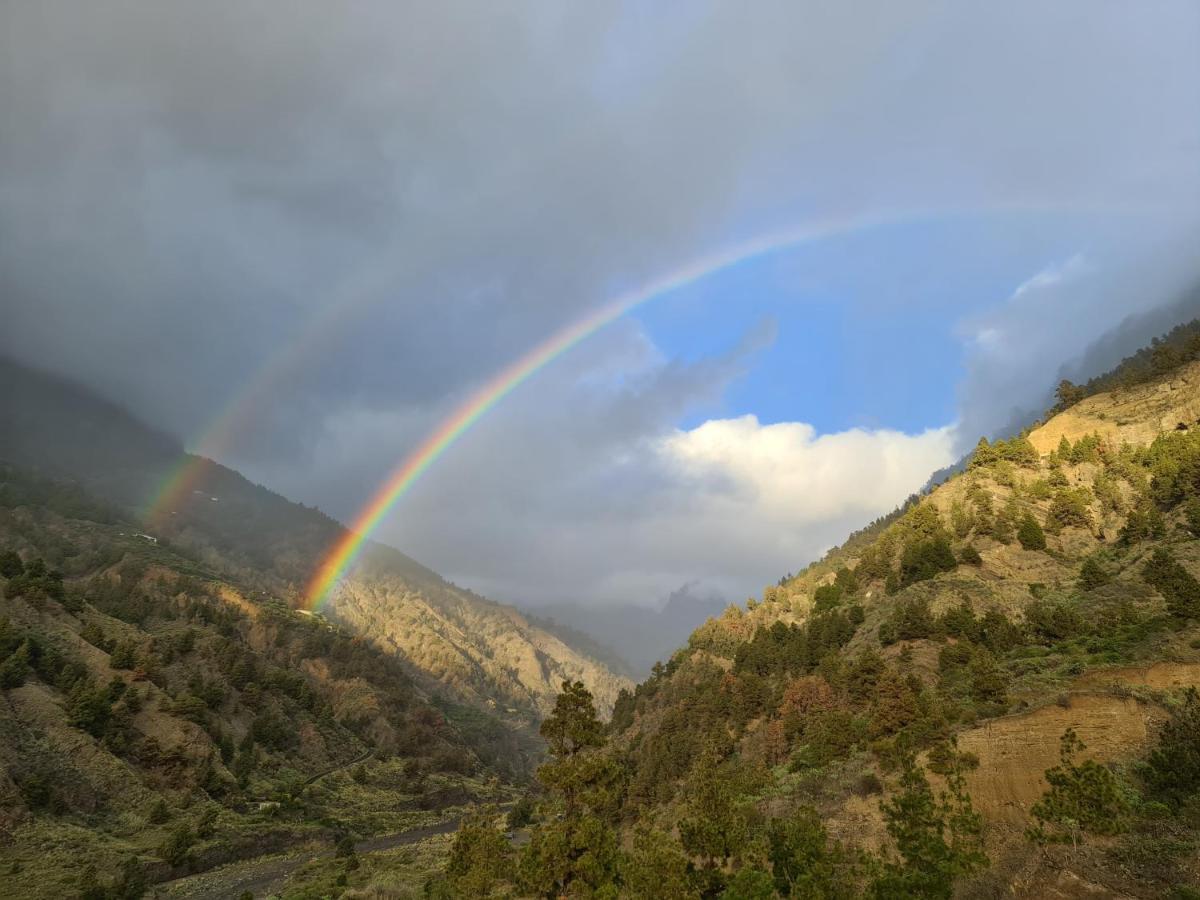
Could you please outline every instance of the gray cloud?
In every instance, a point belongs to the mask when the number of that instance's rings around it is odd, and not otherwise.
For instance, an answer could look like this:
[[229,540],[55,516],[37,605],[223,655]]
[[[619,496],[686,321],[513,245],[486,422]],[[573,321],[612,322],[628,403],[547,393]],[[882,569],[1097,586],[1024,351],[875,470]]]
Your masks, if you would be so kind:
[[[347,516],[400,454],[473,386],[599,301],[733,241],[831,216],[899,209],[1014,208],[1033,221],[1068,210],[1106,223],[1093,245],[1078,248],[1097,266],[1091,282],[1059,286],[1045,333],[1073,353],[1132,310],[1161,303],[1186,273],[1173,240],[1194,239],[1200,196],[1200,11],[1188,0],[1153,5],[915,1],[861,5],[770,3],[677,9],[641,5],[448,2],[428,5],[237,2],[166,4],[114,2],[6,4],[0,12],[0,351],[69,373],[185,438],[196,435],[281,353],[296,359],[223,453],[261,480]],[[415,490],[390,536],[446,570],[508,594],[578,585],[582,594],[669,588],[724,566],[732,592],[794,567],[869,512],[856,498],[788,536],[794,547],[760,553],[729,537],[734,524],[642,554],[624,585],[603,583],[641,529],[675,527],[737,479],[710,469],[693,503],[657,450],[681,416],[712,401],[753,355],[748,346],[690,367],[671,361],[628,323],[600,337],[524,388],[446,456],[445,472]],[[1064,355],[1036,341],[1007,356],[969,345],[962,433],[997,427],[1016,405],[1034,404]],[[1046,324],[1025,296],[976,324],[1013,336]],[[737,515],[766,514],[751,501]]]
[[965,454],[981,435],[1003,435],[1031,423],[1052,404],[1054,388],[1063,376],[1083,380],[1108,370],[1152,338],[1200,312],[1192,294],[1200,276],[1200,263],[1188,249],[1200,241],[1200,228],[1190,227],[1169,235],[1160,229],[1123,239],[1122,265],[1113,267],[1107,253],[1082,253],[1051,263],[1022,282],[1003,303],[982,317],[963,323],[962,330],[968,349],[968,372],[960,387],[957,451]]

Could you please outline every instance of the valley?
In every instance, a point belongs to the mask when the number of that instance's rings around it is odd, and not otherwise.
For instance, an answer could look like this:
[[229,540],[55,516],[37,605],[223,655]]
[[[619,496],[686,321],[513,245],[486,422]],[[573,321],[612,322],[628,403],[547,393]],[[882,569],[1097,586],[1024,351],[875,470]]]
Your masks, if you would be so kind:
[[[96,456],[71,479],[62,467],[29,468],[34,454],[10,441],[0,480],[0,573],[6,579],[0,633],[0,761],[4,765],[0,893],[6,896],[327,897],[359,886],[381,896],[588,895],[610,880],[621,896],[738,896],[739,883],[778,883],[781,849],[802,832],[826,896],[875,890],[919,863],[957,897],[989,897],[1006,884],[1020,897],[1155,897],[1200,873],[1200,828],[1190,795],[1160,803],[1145,772],[1171,728],[1189,728],[1187,691],[1200,686],[1200,493],[1200,406],[1193,329],[1174,334],[1175,356],[1148,371],[1127,367],[1124,385],[1069,400],[1024,435],[978,446],[963,470],[747,604],[712,617],[642,684],[634,685],[518,612],[456,587],[388,547],[372,547],[319,613],[292,600],[304,534],[333,524],[212,464],[203,495],[220,490],[224,505],[179,510],[147,536],[112,489]],[[1047,778],[1055,771],[1079,772],[1116,795],[1070,799],[1071,804],[1109,803],[1119,829],[1084,824],[1047,807]],[[930,845],[905,845],[898,815],[925,795]],[[610,854],[589,864],[558,849],[580,827],[591,831],[585,846]],[[258,507],[279,532],[224,532]],[[657,894],[644,875],[663,866],[668,875]],[[86,395],[73,392],[70,409],[86,409]],[[942,863],[921,859],[943,845]],[[1080,745],[1064,757],[1064,734]]]

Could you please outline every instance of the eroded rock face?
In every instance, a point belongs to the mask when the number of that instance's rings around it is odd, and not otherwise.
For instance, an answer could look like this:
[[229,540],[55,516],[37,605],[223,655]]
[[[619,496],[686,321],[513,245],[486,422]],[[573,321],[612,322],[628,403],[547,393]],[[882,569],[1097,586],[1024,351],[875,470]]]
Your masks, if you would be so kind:
[[1089,397],[1054,417],[1029,435],[1029,440],[1040,454],[1045,454],[1055,449],[1063,437],[1073,442],[1094,432],[1116,443],[1148,444],[1161,433],[1175,429],[1180,425],[1190,428],[1200,427],[1200,361],[1180,368],[1170,379],[1099,394]]
[[1071,727],[1088,748],[1081,756],[1106,762],[1134,756],[1148,745],[1153,732],[1152,722],[1162,718],[1162,710],[1133,699],[1098,693],[1073,693],[1065,697],[1062,705],[1052,704],[1024,714],[1003,717],[986,722],[959,736],[959,748],[979,757],[980,766],[967,776],[967,785],[976,809],[990,822],[1003,822],[1024,827],[1032,823],[1030,810],[1048,788],[1043,773],[1059,762],[1061,735]]

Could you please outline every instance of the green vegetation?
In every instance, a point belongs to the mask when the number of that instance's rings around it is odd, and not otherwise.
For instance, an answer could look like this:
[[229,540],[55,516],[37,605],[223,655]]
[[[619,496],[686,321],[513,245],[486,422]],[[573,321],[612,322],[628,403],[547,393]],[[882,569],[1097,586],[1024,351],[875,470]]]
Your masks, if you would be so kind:
[[886,857],[870,887],[870,896],[876,899],[913,897],[950,899],[958,880],[987,864],[988,860],[982,849],[982,819],[974,810],[965,788],[964,775],[970,761],[951,748],[942,754],[941,770],[948,788],[936,797],[925,775],[909,757],[905,759],[898,792],[883,804],[884,818],[900,859]]
[[576,897],[772,897],[815,898],[928,896],[949,898],[956,883],[986,863],[980,840],[982,823],[965,790],[963,776],[971,760],[944,744],[937,769],[947,787],[936,793],[911,753],[902,753],[897,792],[882,808],[895,851],[876,859],[831,841],[815,809],[801,804],[784,815],[763,818],[749,795],[755,784],[720,740],[701,749],[686,779],[677,810],[676,837],[663,830],[642,826],[628,852],[616,837],[622,808],[631,811],[622,771],[581,684],[565,683],[554,713],[544,724],[552,756],[538,773],[547,795],[538,811],[530,844],[516,855],[497,830],[495,813],[470,818],[459,828],[445,871],[427,884],[426,896],[499,896]]
[[[462,732],[420,694],[400,661],[320,618],[298,615],[282,604],[198,569],[189,559],[130,534],[116,514],[82,521],[71,516],[96,509],[98,503],[7,466],[0,500],[23,505],[0,507],[0,565],[5,616],[0,617],[0,689],[7,695],[0,721],[0,758],[16,790],[3,809],[17,836],[0,855],[21,865],[0,866],[0,893],[24,896],[132,897],[166,877],[323,835],[334,828],[361,836],[401,830],[436,816],[433,810],[470,801],[470,793],[446,784],[481,771],[486,759],[516,769],[503,755],[517,748],[508,728],[496,732],[482,712]],[[34,849],[49,841],[75,862]],[[29,500],[45,504],[38,516],[25,515]]]

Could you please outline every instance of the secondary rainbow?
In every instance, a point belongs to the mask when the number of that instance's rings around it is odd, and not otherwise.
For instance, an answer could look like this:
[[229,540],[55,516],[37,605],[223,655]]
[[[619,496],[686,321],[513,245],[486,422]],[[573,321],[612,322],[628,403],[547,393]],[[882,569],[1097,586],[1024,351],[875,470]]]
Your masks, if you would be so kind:
[[356,317],[370,308],[372,299],[385,294],[388,281],[393,275],[389,272],[366,275],[356,272],[278,351],[265,358],[251,379],[236,392],[190,443],[193,452],[184,453],[159,484],[144,508],[144,515],[151,522],[161,521],[172,514],[202,484],[204,475],[216,460],[225,459],[239,436],[254,430],[256,421],[270,406],[280,387],[293,378],[318,355],[320,346],[328,342],[333,334],[347,331]]
[[305,603],[309,609],[317,609],[327,600],[332,589],[361,552],[370,536],[391,509],[433,462],[480,418],[527,379],[597,331],[638,306],[700,280],[724,268],[807,242],[861,229],[924,217],[927,213],[910,213],[900,216],[894,214],[833,219],[789,231],[763,236],[694,262],[676,272],[616,298],[583,319],[558,332],[493,377],[457,407],[455,411],[391,472],[321,563],[306,589]]

